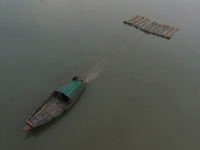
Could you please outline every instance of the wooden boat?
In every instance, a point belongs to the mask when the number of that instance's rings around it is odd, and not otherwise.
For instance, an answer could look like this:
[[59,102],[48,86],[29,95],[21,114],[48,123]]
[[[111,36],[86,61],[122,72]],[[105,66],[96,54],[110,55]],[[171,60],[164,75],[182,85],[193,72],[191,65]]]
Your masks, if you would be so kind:
[[44,101],[26,120],[26,124],[23,130],[28,130],[37,127],[46,123],[50,121],[54,118],[58,117],[60,115],[71,106],[75,102],[82,92],[85,86],[86,79],[81,79],[80,77],[76,76],[74,77],[73,77],[72,81],[67,84],[58,90],[53,92],[48,99]]

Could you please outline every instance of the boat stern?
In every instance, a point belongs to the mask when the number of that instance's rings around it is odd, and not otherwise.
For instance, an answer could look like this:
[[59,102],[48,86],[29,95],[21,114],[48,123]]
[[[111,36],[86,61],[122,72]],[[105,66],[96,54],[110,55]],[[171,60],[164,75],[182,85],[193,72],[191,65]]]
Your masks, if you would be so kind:
[[85,78],[87,77],[83,78],[80,80],[84,85],[87,81],[87,78]]

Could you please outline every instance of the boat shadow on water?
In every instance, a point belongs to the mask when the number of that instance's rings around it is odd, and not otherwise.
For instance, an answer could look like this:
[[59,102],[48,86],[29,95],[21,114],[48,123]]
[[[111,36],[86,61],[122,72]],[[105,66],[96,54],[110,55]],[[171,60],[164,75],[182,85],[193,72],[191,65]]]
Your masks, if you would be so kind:
[[26,140],[27,139],[33,136],[37,138],[38,136],[44,132],[49,129],[54,125],[65,117],[67,117],[67,114],[71,112],[73,110],[73,106],[74,108],[77,102],[78,104],[79,99],[81,99],[83,92],[84,94],[85,89],[86,88],[84,88],[82,93],[81,93],[79,97],[74,104],[75,105],[73,105],[68,109],[61,115],[59,117],[55,118],[51,121],[45,124],[40,126],[27,131],[27,133],[24,139]]

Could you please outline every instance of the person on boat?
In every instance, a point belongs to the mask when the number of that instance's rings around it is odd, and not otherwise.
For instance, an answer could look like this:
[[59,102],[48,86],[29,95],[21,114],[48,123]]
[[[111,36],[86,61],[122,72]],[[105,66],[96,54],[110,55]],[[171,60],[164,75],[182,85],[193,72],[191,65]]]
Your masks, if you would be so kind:
[[74,81],[74,80],[78,80],[79,78],[79,76],[75,76],[71,79]]

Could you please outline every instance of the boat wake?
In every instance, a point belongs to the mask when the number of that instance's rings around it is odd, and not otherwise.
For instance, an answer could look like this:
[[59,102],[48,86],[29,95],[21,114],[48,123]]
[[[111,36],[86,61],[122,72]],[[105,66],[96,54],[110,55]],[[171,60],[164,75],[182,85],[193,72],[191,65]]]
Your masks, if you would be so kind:
[[94,70],[86,75],[85,74],[86,78],[86,82],[89,82],[95,79],[99,74],[100,70],[98,69],[94,69]]
[[86,71],[86,72],[81,75],[82,78],[83,76],[87,78],[86,81],[87,79],[86,83],[87,82],[91,81],[98,76],[100,68],[101,68],[102,63],[103,63],[112,56],[114,55],[121,50],[130,43],[137,39],[138,37],[142,35],[143,34],[139,34],[139,35],[135,37],[126,43],[118,49],[112,53],[104,59],[90,69]]

